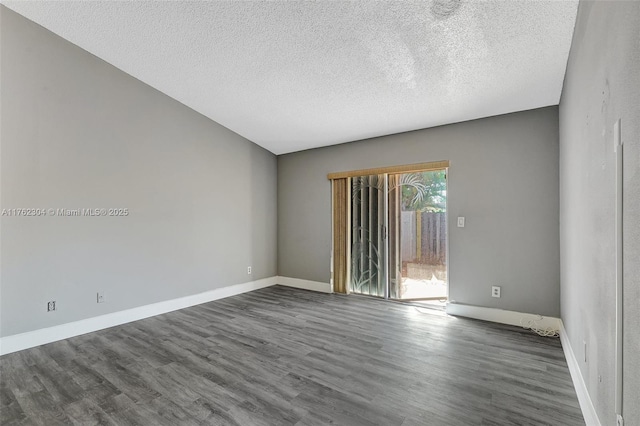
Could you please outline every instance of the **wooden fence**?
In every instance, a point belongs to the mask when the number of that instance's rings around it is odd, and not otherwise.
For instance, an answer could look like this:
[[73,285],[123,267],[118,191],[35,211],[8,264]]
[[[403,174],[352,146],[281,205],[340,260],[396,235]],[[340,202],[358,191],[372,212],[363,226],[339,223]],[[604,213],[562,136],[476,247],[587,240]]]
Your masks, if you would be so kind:
[[401,257],[403,262],[409,262],[422,263],[432,265],[444,264],[446,261],[446,242],[447,238],[446,233],[446,213],[442,212],[435,213],[431,212],[425,212],[403,211],[401,221]]

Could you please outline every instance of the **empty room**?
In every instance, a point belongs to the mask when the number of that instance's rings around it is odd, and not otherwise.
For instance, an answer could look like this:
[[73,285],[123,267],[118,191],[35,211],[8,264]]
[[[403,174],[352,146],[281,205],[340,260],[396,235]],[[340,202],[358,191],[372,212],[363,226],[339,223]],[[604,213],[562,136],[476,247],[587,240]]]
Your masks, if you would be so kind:
[[640,1],[561,0],[285,1],[80,1],[0,0],[0,425],[335,425],[358,426],[479,425],[640,426]]

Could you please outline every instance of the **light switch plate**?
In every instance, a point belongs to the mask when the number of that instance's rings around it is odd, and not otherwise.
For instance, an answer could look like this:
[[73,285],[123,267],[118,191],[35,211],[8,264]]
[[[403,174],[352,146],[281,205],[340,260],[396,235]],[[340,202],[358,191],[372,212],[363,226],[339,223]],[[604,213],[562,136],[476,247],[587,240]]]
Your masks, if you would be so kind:
[[465,217],[458,217],[457,220],[457,226],[460,227],[465,227]]

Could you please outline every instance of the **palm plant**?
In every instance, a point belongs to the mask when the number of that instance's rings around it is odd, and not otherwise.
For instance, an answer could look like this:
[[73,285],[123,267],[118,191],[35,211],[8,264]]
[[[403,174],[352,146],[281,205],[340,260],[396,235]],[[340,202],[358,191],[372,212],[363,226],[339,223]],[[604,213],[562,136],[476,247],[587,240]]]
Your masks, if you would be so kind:
[[446,174],[445,170],[414,173],[402,174],[397,185],[402,188],[402,202],[404,210],[442,212],[446,207]]

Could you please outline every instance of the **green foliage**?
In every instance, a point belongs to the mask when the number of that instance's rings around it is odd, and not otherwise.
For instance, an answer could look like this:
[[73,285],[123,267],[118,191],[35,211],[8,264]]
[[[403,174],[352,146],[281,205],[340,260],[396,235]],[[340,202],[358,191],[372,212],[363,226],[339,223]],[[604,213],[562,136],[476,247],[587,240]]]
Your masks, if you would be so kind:
[[433,171],[404,174],[400,180],[399,185],[401,188],[402,208],[406,211],[417,211],[444,212],[446,208],[446,170],[440,170],[438,171]]
[[[401,188],[402,209],[406,211],[415,211],[444,212],[446,209],[446,170],[438,170],[436,171],[431,171],[401,174],[397,182],[396,186]],[[383,175],[373,175],[371,176],[362,176],[353,178],[352,189],[352,197],[355,202],[359,202],[361,197],[361,191],[366,188],[375,188],[382,192],[384,188],[384,180]]]

